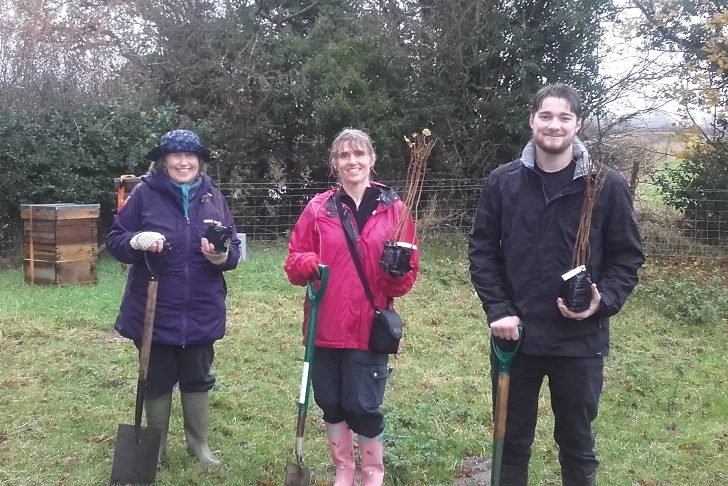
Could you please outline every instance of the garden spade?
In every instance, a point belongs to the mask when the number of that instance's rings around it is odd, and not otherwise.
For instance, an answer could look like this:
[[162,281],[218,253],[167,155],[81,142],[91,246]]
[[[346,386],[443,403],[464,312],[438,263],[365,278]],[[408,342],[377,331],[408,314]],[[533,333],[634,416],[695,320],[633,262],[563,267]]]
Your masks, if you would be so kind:
[[519,338],[516,342],[510,341],[502,341],[511,345],[512,350],[506,351],[500,348],[496,343],[496,339],[491,337],[491,344],[492,350],[496,357],[498,364],[498,372],[496,396],[496,401],[494,409],[494,430],[491,479],[490,486],[500,486],[502,459],[503,449],[506,427],[507,408],[510,382],[510,373],[512,361],[516,355],[522,341],[523,333],[523,328],[519,326]]
[[297,418],[295,451],[296,463],[288,463],[286,467],[285,486],[308,486],[311,482],[311,472],[303,466],[303,441],[304,427],[307,414],[309,397],[311,368],[313,364],[316,328],[319,304],[323,297],[327,283],[329,270],[327,266],[319,264],[319,274],[320,280],[317,290],[314,286],[314,281],[310,280],[307,285],[307,295],[309,300],[308,321],[304,359],[299,395],[298,414]]
[[137,384],[134,425],[118,424],[116,443],[111,475],[110,485],[152,485],[155,481],[161,437],[161,430],[154,428],[146,428],[141,426],[144,399],[148,372],[157,295],[158,283],[157,271],[153,271],[147,259],[147,266],[151,272],[147,290],[146,304],[139,360],[139,372]]

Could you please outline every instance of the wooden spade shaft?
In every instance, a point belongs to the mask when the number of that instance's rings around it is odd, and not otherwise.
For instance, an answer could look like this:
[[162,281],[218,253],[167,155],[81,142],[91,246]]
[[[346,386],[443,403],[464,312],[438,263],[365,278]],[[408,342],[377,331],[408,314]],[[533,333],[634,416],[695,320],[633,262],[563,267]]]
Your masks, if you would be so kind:
[[111,486],[132,484],[141,485],[153,485],[155,481],[158,457],[161,440],[161,430],[152,428],[145,428],[141,426],[145,391],[150,358],[157,294],[158,281],[156,276],[152,276],[148,284],[146,305],[139,358],[139,372],[135,405],[135,415],[134,426],[119,424],[118,429],[110,483]]
[[156,277],[152,277],[148,284],[147,296],[141,347],[140,354],[139,379],[146,382],[148,372],[153,332],[153,326],[155,315],[157,295],[158,285],[158,281]]
[[498,363],[498,372],[494,412],[493,448],[491,478],[491,486],[500,486],[500,482],[503,452],[506,429],[506,424],[510,382],[510,376],[511,364],[519,350],[523,336],[523,326],[518,326],[519,338],[512,350],[507,352],[498,347],[495,339],[491,338],[491,347]]
[[505,437],[507,410],[510,381],[510,373],[505,372],[501,372],[498,376],[497,392],[495,414],[494,439],[499,440],[503,440]]
[[493,451],[492,468],[492,477],[491,486],[500,486],[500,481],[503,450],[505,436],[508,400],[510,381],[510,373],[501,371],[498,376],[498,380],[496,398],[494,424]]

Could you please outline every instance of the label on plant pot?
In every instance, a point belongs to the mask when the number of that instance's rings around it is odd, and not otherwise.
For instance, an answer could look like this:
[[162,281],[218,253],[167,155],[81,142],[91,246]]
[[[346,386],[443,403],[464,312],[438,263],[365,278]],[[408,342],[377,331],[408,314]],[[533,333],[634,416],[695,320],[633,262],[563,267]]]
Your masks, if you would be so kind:
[[574,268],[565,273],[561,276],[562,280],[566,281],[581,272],[586,270],[586,269],[585,265],[581,265],[579,266]]
[[403,242],[399,241],[401,242],[396,242],[395,245],[399,247],[412,250],[416,250],[417,248],[417,246],[411,243]]

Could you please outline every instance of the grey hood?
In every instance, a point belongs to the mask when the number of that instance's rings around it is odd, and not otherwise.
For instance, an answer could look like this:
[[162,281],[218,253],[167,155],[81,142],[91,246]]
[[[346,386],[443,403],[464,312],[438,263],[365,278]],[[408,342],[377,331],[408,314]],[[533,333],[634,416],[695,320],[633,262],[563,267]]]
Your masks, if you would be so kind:
[[[573,154],[573,158],[576,162],[576,167],[574,175],[574,179],[576,179],[590,173],[596,172],[596,166],[592,160],[583,142],[578,137],[574,137],[572,144]],[[536,147],[534,141],[530,140],[524,148],[520,158],[521,162],[527,167],[534,169],[536,161]]]

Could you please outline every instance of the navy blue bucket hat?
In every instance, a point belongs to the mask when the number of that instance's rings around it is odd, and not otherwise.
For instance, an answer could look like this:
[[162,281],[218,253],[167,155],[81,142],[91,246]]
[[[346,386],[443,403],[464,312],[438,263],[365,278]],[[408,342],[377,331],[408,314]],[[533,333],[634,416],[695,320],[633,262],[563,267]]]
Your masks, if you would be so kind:
[[161,157],[170,153],[181,152],[193,153],[199,156],[207,162],[210,158],[210,151],[202,143],[201,139],[195,132],[188,130],[177,129],[166,133],[162,137],[159,145],[146,154],[145,158],[156,162]]

